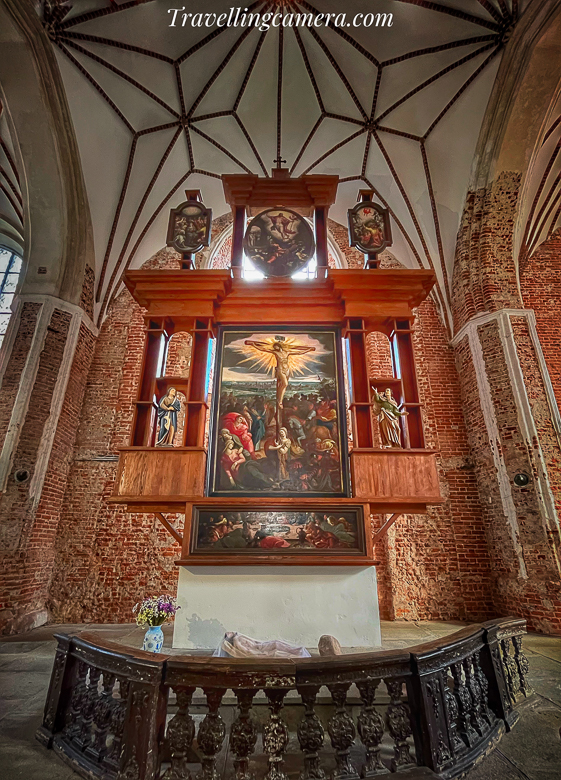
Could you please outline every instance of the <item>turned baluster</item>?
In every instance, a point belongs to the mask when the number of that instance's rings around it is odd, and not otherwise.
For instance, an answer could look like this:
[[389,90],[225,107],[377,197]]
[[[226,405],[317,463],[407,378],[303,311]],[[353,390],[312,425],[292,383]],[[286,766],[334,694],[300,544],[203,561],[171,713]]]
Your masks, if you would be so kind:
[[467,688],[464,683],[462,673],[463,671],[462,662],[457,662],[451,666],[451,669],[454,681],[454,694],[458,708],[458,723],[460,735],[468,747],[473,746],[477,740],[477,734],[471,724],[471,696]]
[[236,780],[255,780],[254,774],[249,771],[249,756],[254,752],[257,739],[257,726],[251,717],[250,712],[257,689],[241,689],[235,691],[238,704],[238,717],[231,726],[230,735],[230,747],[235,757],[234,762]]
[[444,698],[446,713],[446,718],[448,726],[449,739],[453,754],[456,755],[465,750],[465,745],[458,733],[458,723],[459,711],[457,701],[448,684],[448,678],[444,686]]
[[394,756],[391,762],[391,771],[395,772],[402,768],[416,764],[410,753],[410,747],[407,740],[412,734],[409,705],[402,701],[402,691],[403,681],[398,679],[385,680],[390,700],[386,713],[386,720],[388,728],[394,742]]
[[216,757],[222,746],[226,731],[225,724],[219,712],[222,699],[226,689],[205,689],[204,692],[207,700],[208,712],[200,725],[197,737],[198,746],[203,755],[201,772],[197,775],[197,780],[218,780],[219,776],[216,767]]
[[525,697],[529,696],[532,692],[532,689],[527,680],[526,677],[529,671],[529,663],[523,651],[522,642],[522,637],[518,636],[512,638],[515,652],[514,654],[519,676],[521,690]]
[[503,668],[504,668],[508,691],[514,705],[517,699],[517,696],[520,691],[520,679],[517,664],[515,660],[510,653],[510,638],[502,639],[500,643],[502,652]]
[[171,759],[171,764],[164,774],[162,780],[190,780],[191,776],[188,767],[188,756],[195,734],[195,723],[189,712],[190,707],[195,688],[188,688],[174,687],[173,689],[176,695],[178,710],[169,723],[166,736],[170,751]]
[[346,708],[346,700],[349,683],[342,683],[328,686],[335,706],[335,711],[328,722],[328,732],[330,736],[332,746],[336,753],[336,768],[332,776],[332,780],[358,780],[359,776],[352,762],[350,755],[350,749],[354,742],[356,733],[353,720]]
[[105,763],[113,767],[118,768],[120,759],[124,725],[128,696],[130,685],[130,681],[125,678],[117,677],[119,688],[119,698],[112,700],[112,708],[109,726],[109,737],[111,741],[105,761]]
[[481,666],[480,651],[477,651],[473,657],[475,675],[479,683],[481,693],[480,712],[482,717],[491,728],[495,724],[496,718],[489,707],[488,691],[489,689],[489,682]]
[[83,725],[82,715],[86,700],[87,694],[87,677],[89,669],[88,665],[84,661],[79,661],[77,665],[77,677],[72,691],[71,702],[63,732],[67,739],[76,742],[81,738]]
[[315,711],[315,701],[321,686],[304,686],[298,688],[304,707],[304,714],[297,727],[297,734],[301,750],[304,754],[304,768],[300,775],[300,780],[324,780],[326,774],[320,766],[318,752],[324,744],[325,732],[320,720]]
[[94,667],[90,667],[89,674],[89,679],[83,708],[81,713],[82,723],[82,728],[80,736],[76,739],[79,749],[85,751],[92,743],[92,731],[94,707],[98,696],[98,685],[101,674],[100,670]]
[[485,723],[481,716],[482,695],[479,681],[474,673],[472,666],[473,662],[473,656],[468,656],[463,662],[466,685],[470,694],[472,703],[471,708],[471,724],[480,736],[483,736],[485,732]]
[[107,741],[109,730],[112,707],[112,694],[116,676],[107,672],[103,672],[101,692],[94,704],[93,713],[93,742],[92,746],[86,749],[86,753],[93,758],[99,761],[105,756],[107,749]]
[[366,761],[361,771],[361,778],[369,778],[390,772],[380,759],[381,742],[384,732],[384,721],[374,704],[376,692],[381,680],[368,680],[356,683],[363,703],[357,722],[357,728],[360,738],[366,749]]
[[283,689],[271,689],[265,691],[269,702],[270,716],[263,728],[263,745],[264,751],[268,756],[268,771],[265,776],[266,780],[288,780],[287,775],[283,772],[284,754],[288,745],[289,735],[287,726],[280,716],[287,690]]

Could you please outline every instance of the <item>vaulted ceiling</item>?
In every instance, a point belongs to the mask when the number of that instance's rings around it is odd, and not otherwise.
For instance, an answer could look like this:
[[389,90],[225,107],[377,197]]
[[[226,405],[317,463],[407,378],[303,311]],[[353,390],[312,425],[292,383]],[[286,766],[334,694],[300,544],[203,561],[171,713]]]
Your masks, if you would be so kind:
[[[139,266],[164,243],[169,208],[182,200],[184,188],[200,188],[215,217],[227,211],[219,175],[246,171],[266,176],[280,157],[295,177],[309,172],[340,175],[339,196],[329,215],[343,224],[360,188],[373,188],[379,201],[391,209],[394,244],[391,251],[408,267],[434,267],[438,280],[438,296],[446,309],[456,239],[476,143],[504,44],[525,4],[516,0],[380,0],[373,9],[371,0],[264,1],[248,5],[249,11],[269,11],[282,6],[285,13],[341,13],[392,12],[393,27],[347,28],[228,28],[170,27],[169,8],[182,7],[172,0],[135,0],[118,4],[115,0],[65,0],[47,5],[43,22],[56,50],[77,135],[93,221],[97,268],[97,301],[100,317],[118,287],[124,270]],[[213,0],[190,11],[228,12],[232,0]]]
[[23,245],[23,201],[21,191],[19,175],[16,165],[13,144],[1,101],[0,104],[0,245],[16,251],[22,251]]

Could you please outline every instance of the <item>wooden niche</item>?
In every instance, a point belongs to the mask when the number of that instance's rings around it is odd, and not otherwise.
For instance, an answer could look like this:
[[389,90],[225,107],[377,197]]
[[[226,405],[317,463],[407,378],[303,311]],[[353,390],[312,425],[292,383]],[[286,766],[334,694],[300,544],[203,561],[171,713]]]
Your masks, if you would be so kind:
[[[292,180],[284,172],[264,181],[252,176],[224,176],[225,192],[235,215],[232,267],[225,270],[143,270],[126,272],[126,286],[145,311],[145,345],[130,446],[121,449],[113,503],[123,503],[133,512],[155,512],[182,544],[181,564],[249,564],[368,565],[374,562],[370,514],[425,513],[428,505],[442,503],[434,451],[426,449],[413,346],[414,309],[425,299],[434,283],[433,271],[371,268],[347,270],[327,269],[326,213],[335,197],[337,178],[316,176]],[[348,413],[351,425],[348,454],[342,451],[350,476],[349,488],[336,496],[320,495],[210,495],[207,488],[210,355],[218,333],[234,327],[258,332],[284,329],[333,328],[342,334],[346,368]],[[275,549],[227,551],[205,549],[205,538],[197,530],[208,521],[210,511],[214,523],[233,511],[241,514],[255,512],[316,513],[332,522],[335,515],[348,525],[361,517],[360,542],[346,550]],[[241,241],[247,215],[280,203],[315,219],[317,278],[302,281],[287,277],[270,277],[257,281],[244,280],[241,271]],[[158,402],[173,387],[184,396],[181,442],[176,434],[174,446],[156,446]],[[378,432],[380,409],[374,388],[383,393],[389,388],[402,413],[399,446],[381,447]],[[187,378],[165,375],[166,350],[174,333],[189,332],[192,345],[190,370]],[[367,337],[375,331],[389,338],[393,376],[371,377],[367,365]],[[166,519],[163,512],[186,513],[182,536]]]

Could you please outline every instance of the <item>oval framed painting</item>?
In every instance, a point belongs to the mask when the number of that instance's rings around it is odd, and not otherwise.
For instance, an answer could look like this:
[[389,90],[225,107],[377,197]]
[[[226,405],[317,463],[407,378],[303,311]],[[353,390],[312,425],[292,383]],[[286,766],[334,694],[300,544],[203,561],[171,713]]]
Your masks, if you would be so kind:
[[311,260],[315,252],[315,244],[313,232],[307,221],[299,213],[283,208],[273,208],[262,212],[253,218],[247,228],[244,240],[244,251],[255,267],[266,276],[289,276],[301,269]]

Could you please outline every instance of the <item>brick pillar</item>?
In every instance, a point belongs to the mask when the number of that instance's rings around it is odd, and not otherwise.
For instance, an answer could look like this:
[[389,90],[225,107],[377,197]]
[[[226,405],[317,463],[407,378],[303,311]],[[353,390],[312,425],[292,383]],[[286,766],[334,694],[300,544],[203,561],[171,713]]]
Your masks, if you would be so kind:
[[47,620],[46,605],[47,590],[51,575],[56,531],[87,373],[95,339],[95,330],[89,318],[81,308],[49,296],[30,295],[20,297],[6,337],[0,370],[0,633],[15,633],[43,623]]
[[[524,307],[520,292],[518,269],[515,262],[513,236],[519,202],[521,174],[503,170],[488,186],[468,194],[458,238],[453,283],[453,307],[456,332],[453,341],[461,384],[466,425],[477,478],[493,575],[493,602],[497,613],[524,616],[531,627],[549,633],[561,633],[561,542],[558,512],[561,505],[561,479],[559,474],[561,419],[536,326],[535,312]],[[516,484],[520,477],[529,483]]]
[[[557,487],[550,477],[558,471],[560,419],[536,329],[533,312],[525,309],[503,309],[495,312],[477,315],[464,325],[453,340],[461,382],[467,428],[475,464],[481,502],[486,521],[488,545],[494,572],[494,604],[499,612],[523,615],[532,627],[550,633],[561,633],[561,541],[554,491]],[[516,475],[527,475],[528,484],[517,486]],[[536,415],[541,414],[539,425]]]

